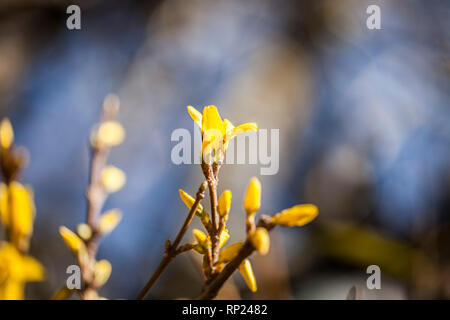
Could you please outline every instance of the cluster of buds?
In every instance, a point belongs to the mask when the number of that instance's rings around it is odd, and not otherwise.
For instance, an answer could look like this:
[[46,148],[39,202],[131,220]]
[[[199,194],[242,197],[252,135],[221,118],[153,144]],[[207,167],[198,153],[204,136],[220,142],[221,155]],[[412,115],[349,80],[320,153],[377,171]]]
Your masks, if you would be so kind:
[[[110,262],[106,260],[96,260],[98,246],[101,239],[115,229],[121,219],[121,211],[114,209],[101,213],[103,205],[108,195],[118,191],[123,187],[126,181],[125,173],[117,167],[106,164],[110,149],[121,144],[125,136],[125,131],[120,123],[115,120],[120,103],[117,96],[110,94],[105,99],[103,105],[103,113],[101,121],[93,128],[90,136],[91,152],[92,152],[89,182],[86,192],[86,197],[88,205],[86,222],[78,225],[75,233],[62,225],[59,231],[66,245],[75,256],[81,269],[83,283],[83,287],[77,291],[82,299],[99,299],[97,290],[106,283],[110,276],[112,269]],[[64,286],[55,296],[56,299],[65,299],[73,292]]]
[[20,176],[28,161],[28,155],[25,148],[14,146],[14,132],[10,121],[5,118],[0,122],[0,167],[5,182],[0,184],[0,216],[2,224],[6,230],[7,237],[7,241],[0,242],[0,300],[7,299],[23,299],[24,295],[24,284],[29,281],[39,281],[43,279],[44,275],[44,269],[39,262],[27,254],[33,229],[35,210],[33,192],[30,186],[24,185],[19,182]]

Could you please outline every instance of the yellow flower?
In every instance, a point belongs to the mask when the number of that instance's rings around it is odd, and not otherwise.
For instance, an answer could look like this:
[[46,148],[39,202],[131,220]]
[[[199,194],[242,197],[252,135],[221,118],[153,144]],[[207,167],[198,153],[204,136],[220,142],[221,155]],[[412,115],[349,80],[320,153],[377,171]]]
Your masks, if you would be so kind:
[[106,121],[99,124],[92,130],[91,137],[91,143],[93,147],[111,147],[116,146],[122,143],[125,137],[125,131],[120,123],[116,121]]
[[115,166],[109,165],[104,168],[101,173],[101,179],[104,190],[109,193],[113,193],[118,191],[122,188],[126,181],[126,176],[124,172]]
[[39,281],[43,279],[44,275],[44,270],[41,264],[33,258],[29,256],[23,255],[11,244],[3,241],[0,245],[0,300],[16,300],[23,299],[24,291],[24,284],[29,281]]
[[28,240],[32,233],[35,210],[33,198],[33,193],[31,188],[24,186],[18,182],[14,181],[8,185],[0,184],[0,208],[1,220],[4,226],[10,231],[11,241],[19,247],[28,247]]
[[205,233],[198,229],[193,229],[192,234],[193,232],[194,237],[196,240],[198,244],[194,249],[195,250],[199,253],[202,254],[204,254],[208,248],[209,248],[210,244],[209,238]]
[[219,199],[218,208],[219,215],[226,221],[228,217],[228,214],[230,210],[231,204],[232,194],[230,190],[227,190],[223,192]]
[[103,234],[105,235],[109,233],[116,228],[122,217],[121,213],[119,210],[115,209],[110,209],[112,210],[109,210],[103,214],[101,216],[98,223],[98,231]]
[[260,227],[259,227],[250,233],[250,240],[254,247],[261,255],[265,255],[268,253],[270,246],[270,238],[267,229]]
[[252,268],[250,261],[246,259],[239,265],[239,270],[247,285],[252,292],[256,292],[257,290],[257,286],[255,277]]
[[69,229],[63,226],[62,225],[59,229],[60,234],[64,241],[67,247],[76,255],[86,252],[86,247],[84,243],[81,238],[80,238],[73,232]]
[[301,204],[282,211],[278,214],[272,217],[272,222],[276,224],[287,226],[302,226],[312,221],[318,214],[318,209],[315,205],[311,204]]
[[259,180],[255,177],[253,177],[250,181],[247,190],[244,201],[244,207],[248,215],[250,216],[255,214],[258,209],[259,211],[261,200],[261,184]]
[[96,263],[94,269],[94,286],[98,288],[102,286],[106,283],[110,276],[111,275],[112,267],[110,262],[104,259],[97,262]]
[[1,121],[0,126],[0,144],[3,149],[9,149],[14,139],[14,134],[13,129],[11,123],[8,118],[5,118]]
[[225,248],[220,251],[219,256],[218,262],[228,262],[232,260],[237,256],[243,245],[243,243],[241,242],[237,242]]
[[257,123],[247,123],[234,127],[231,122],[227,119],[222,120],[215,106],[212,105],[204,107],[202,114],[192,106],[187,107],[189,113],[191,117],[200,127],[202,132],[202,152],[203,160],[208,163],[214,155],[214,161],[219,162],[223,161],[225,151],[226,151],[229,141],[238,134],[250,131],[257,131]]

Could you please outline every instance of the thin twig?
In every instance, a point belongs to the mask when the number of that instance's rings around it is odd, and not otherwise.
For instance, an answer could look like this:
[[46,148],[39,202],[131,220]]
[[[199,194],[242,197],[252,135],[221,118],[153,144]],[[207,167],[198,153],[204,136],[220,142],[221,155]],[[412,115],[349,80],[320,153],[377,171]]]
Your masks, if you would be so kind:
[[170,245],[170,241],[166,242],[165,252],[161,261],[157,268],[145,286],[141,291],[137,297],[138,300],[142,300],[146,297],[153,286],[159,278],[165,269],[175,257],[178,253],[178,247],[194,216],[199,206],[201,201],[204,197],[205,190],[206,190],[207,183],[205,180],[200,186],[197,192],[196,196],[195,201],[188,214],[173,243]]

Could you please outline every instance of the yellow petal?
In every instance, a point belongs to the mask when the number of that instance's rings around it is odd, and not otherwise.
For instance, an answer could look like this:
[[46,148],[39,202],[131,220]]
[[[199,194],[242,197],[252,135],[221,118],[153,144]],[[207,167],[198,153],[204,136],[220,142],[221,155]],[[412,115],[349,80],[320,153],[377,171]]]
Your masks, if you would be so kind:
[[91,144],[95,147],[103,146],[110,147],[116,146],[122,143],[125,137],[125,130],[119,122],[115,121],[106,121],[99,124],[98,128],[94,128],[91,135]]
[[228,230],[225,228],[221,234],[219,240],[219,248],[222,248],[229,239],[230,237]]
[[311,204],[300,204],[302,205],[297,205],[291,208],[283,210],[272,218],[273,223],[282,225],[287,226],[302,226],[312,221],[318,214],[318,209],[315,205]]
[[231,133],[232,129],[233,131],[234,126],[228,119],[224,119],[223,121],[226,129],[227,134],[230,133]]
[[225,126],[215,106],[211,105],[212,106],[207,106],[203,109],[202,124],[202,132],[206,132],[210,130],[218,130],[222,135],[223,137],[226,133],[225,128]]
[[98,231],[103,234],[105,235],[109,233],[116,228],[122,217],[121,213],[120,211],[116,209],[111,209],[113,210],[109,210],[103,214],[101,216],[98,223]]
[[8,118],[4,118],[0,124],[0,143],[1,147],[5,149],[9,149],[14,139],[14,132],[10,121]]
[[66,245],[73,253],[78,254],[82,251],[86,250],[84,242],[73,232],[67,228],[63,226],[62,225],[59,229],[60,234],[64,241]]
[[112,193],[116,192],[122,188],[126,181],[126,176],[124,172],[118,168],[110,165],[105,167],[102,171],[101,176],[102,185],[106,192],[111,193]]
[[256,292],[257,290],[256,280],[254,275],[250,261],[246,259],[239,265],[239,270],[245,281],[247,285],[252,292]]
[[104,285],[108,280],[111,274],[112,268],[111,263],[104,259],[99,261],[95,264],[94,271],[94,283],[95,287],[100,287]]
[[87,224],[86,223],[82,223],[77,226],[77,233],[82,239],[86,241],[90,239],[92,235],[92,231],[91,227]]
[[22,272],[21,276],[21,280],[26,281],[39,281],[43,279],[44,277],[45,272],[43,266],[37,260],[32,257],[28,256],[24,256],[22,257],[21,268],[21,272]]
[[250,233],[250,240],[254,247],[261,255],[265,255],[268,253],[270,246],[270,238],[267,229],[260,227],[259,227]]
[[8,280],[4,281],[0,286],[0,300],[23,300],[24,298],[24,283],[19,281],[11,280]]
[[244,202],[244,207],[247,212],[248,215],[253,215],[260,208],[261,196],[261,184],[259,180],[255,177],[253,177],[250,181],[245,197]]
[[218,208],[219,215],[222,217],[227,217],[230,210],[231,204],[232,194],[230,190],[227,190],[223,192],[219,199]]
[[243,245],[243,243],[241,242],[237,242],[221,250],[219,254],[219,258],[218,261],[221,262],[228,262],[232,260],[237,256]]
[[228,141],[234,137],[242,133],[249,132],[254,132],[258,130],[258,127],[256,123],[245,123],[233,128],[231,131],[227,131],[226,141]]
[[191,106],[188,106],[187,108],[189,113],[191,117],[197,125],[201,128],[202,128],[202,115],[198,110]]
[[33,227],[34,216],[35,210],[32,190],[15,181],[14,181],[9,184],[8,191],[8,198],[7,211],[10,216],[8,220],[10,231],[11,229],[12,240],[16,245],[21,246],[23,241],[28,242],[27,238],[31,235]]

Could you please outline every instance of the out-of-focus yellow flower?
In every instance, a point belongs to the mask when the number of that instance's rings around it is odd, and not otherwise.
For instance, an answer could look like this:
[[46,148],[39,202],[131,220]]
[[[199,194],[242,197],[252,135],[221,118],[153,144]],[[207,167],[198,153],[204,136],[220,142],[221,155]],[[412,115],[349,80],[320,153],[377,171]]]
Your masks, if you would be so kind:
[[261,202],[261,184],[259,180],[255,177],[254,177],[250,180],[244,200],[244,208],[249,216],[253,215],[259,210]]
[[222,120],[215,106],[211,105],[204,107],[202,114],[192,106],[187,107],[189,113],[192,118],[199,126],[202,132],[202,155],[207,161],[210,155],[214,154],[215,158],[215,161],[222,161],[229,142],[234,137],[241,133],[249,131],[257,131],[257,123],[247,123],[234,127],[228,119]]
[[21,300],[24,296],[24,284],[29,281],[39,281],[43,279],[44,275],[44,269],[38,261],[31,257],[26,255],[22,255],[12,244],[3,241],[0,245],[0,300]]
[[272,222],[276,224],[287,226],[302,226],[312,221],[318,214],[318,209],[315,205],[311,204],[300,204],[302,205],[297,205],[290,208],[282,211],[276,215],[272,217]]
[[113,147],[118,145],[122,143],[125,137],[125,130],[119,122],[115,121],[106,121],[99,124],[92,130],[91,135],[91,143],[93,147]]
[[4,149],[9,149],[13,142],[14,138],[14,133],[10,120],[7,118],[5,118],[1,121],[0,126],[0,146]]
[[252,268],[250,261],[246,259],[239,265],[239,270],[247,285],[252,292],[256,292],[257,290],[257,286],[255,277]]
[[8,185],[0,184],[0,208],[1,220],[4,226],[8,229],[13,243],[20,248],[28,246],[28,240],[32,233],[35,210],[33,198],[33,193],[30,187],[26,187],[18,182],[14,181]]
[[69,229],[63,226],[62,225],[59,229],[60,234],[64,241],[67,247],[76,255],[86,252],[86,247],[84,243],[81,238],[80,238],[73,232]]
[[94,286],[98,288],[99,287],[103,286],[108,280],[111,274],[112,268],[111,263],[104,259],[97,262],[96,263],[94,269]]
[[98,231],[104,235],[108,234],[113,230],[114,230],[120,221],[122,217],[121,212],[117,209],[111,209],[102,214],[99,220],[98,225]]
[[231,204],[232,194],[230,190],[227,190],[223,192],[219,199],[218,208],[219,215],[226,221],[228,217],[228,214],[230,210]]
[[104,190],[109,193],[113,193],[119,191],[124,185],[126,181],[126,176],[124,172],[115,166],[109,165],[104,168],[103,169],[101,173],[101,179]]
[[[183,190],[179,188],[179,191],[180,197],[185,204],[188,208],[190,210],[194,204],[195,203],[195,199]],[[207,224],[209,221],[209,217],[200,203],[195,214],[200,218],[202,222]]]
[[87,224],[86,223],[82,223],[77,226],[77,233],[82,239],[86,241],[90,239],[92,235],[92,231],[91,227]]
[[262,255],[266,255],[268,253],[270,246],[270,238],[267,229],[260,227],[258,227],[253,231],[249,234],[251,242],[256,250]]
[[219,254],[218,262],[222,263],[223,262],[228,262],[232,260],[237,256],[243,245],[243,243],[241,242],[237,242],[221,250]]

